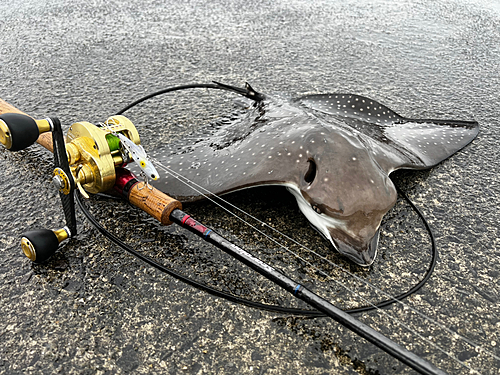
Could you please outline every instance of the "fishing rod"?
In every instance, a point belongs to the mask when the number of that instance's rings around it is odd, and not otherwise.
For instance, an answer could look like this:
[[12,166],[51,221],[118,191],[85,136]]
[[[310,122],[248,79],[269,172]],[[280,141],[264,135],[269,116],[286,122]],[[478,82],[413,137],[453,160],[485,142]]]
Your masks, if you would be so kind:
[[[75,194],[77,189],[83,197],[88,197],[88,193],[94,194],[112,191],[128,202],[146,212],[164,225],[176,223],[240,261],[315,309],[323,313],[420,373],[433,375],[446,373],[427,361],[397,344],[385,336],[340,309],[253,255],[229,241],[215,231],[184,212],[180,202],[151,186],[145,181],[141,181],[123,166],[134,160],[134,154],[142,149],[138,132],[132,122],[123,115],[113,116],[98,126],[85,122],[74,123],[67,132],[65,142],[60,122],[57,118],[51,118],[36,120],[0,99],[0,142],[11,151],[23,150],[36,142],[54,153],[54,168],[52,182],[58,188],[66,221],[66,225],[58,229],[40,229],[24,233],[21,242],[22,251],[33,262],[42,263],[56,252],[61,242],[77,236],[77,230],[75,208]],[[255,94],[248,85],[246,90],[242,89],[240,93],[246,96]],[[216,84],[209,84],[210,88],[225,88]],[[124,143],[131,144],[125,148]]]

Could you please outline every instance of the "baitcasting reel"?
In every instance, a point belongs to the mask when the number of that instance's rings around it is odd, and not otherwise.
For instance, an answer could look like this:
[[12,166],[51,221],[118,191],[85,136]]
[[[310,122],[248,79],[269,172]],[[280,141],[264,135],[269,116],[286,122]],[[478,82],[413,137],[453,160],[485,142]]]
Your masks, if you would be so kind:
[[0,116],[0,141],[8,150],[17,151],[25,149],[37,141],[42,133],[52,132],[52,146],[49,142],[39,142],[54,153],[54,168],[52,182],[59,191],[67,226],[56,230],[40,229],[24,233],[21,242],[24,254],[33,262],[42,263],[55,253],[60,243],[68,238],[76,236],[77,232],[74,198],[74,191],[77,187],[83,196],[88,198],[88,193],[96,193],[108,191],[115,185],[116,174],[115,168],[126,164],[133,159],[127,149],[123,147],[119,137],[125,137],[136,145],[140,145],[140,140],[138,132],[130,120],[123,116],[113,116],[99,127],[87,122],[78,122],[72,125],[67,134],[65,143],[60,121],[56,118],[49,118],[41,120],[35,120],[27,115],[16,113],[5,113]]

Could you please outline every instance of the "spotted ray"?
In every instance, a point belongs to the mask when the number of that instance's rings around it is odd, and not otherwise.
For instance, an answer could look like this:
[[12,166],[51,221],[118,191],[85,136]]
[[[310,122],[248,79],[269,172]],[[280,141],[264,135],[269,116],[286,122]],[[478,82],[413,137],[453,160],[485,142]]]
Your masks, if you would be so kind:
[[[300,209],[314,227],[341,253],[362,266],[370,266],[376,257],[380,223],[383,217],[395,204],[398,193],[388,175],[399,168],[422,169],[434,166],[462,148],[474,139],[479,130],[477,122],[445,120],[418,120],[404,118],[380,103],[361,96],[349,94],[322,94],[305,96],[294,99],[268,96],[250,105],[244,114],[221,127],[212,137],[198,144],[189,152],[175,154],[167,147],[151,152],[152,156],[168,167],[211,192],[218,195],[254,186],[269,185],[284,185],[295,197]],[[192,201],[202,198],[201,194],[171,176],[152,183],[158,188],[182,201]]]

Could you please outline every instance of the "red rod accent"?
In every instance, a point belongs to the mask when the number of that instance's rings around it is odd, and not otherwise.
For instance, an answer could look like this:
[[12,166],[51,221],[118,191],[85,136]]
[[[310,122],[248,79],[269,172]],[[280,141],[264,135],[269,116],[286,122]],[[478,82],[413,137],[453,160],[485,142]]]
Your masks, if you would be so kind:
[[190,217],[190,215],[185,215],[182,220],[181,223],[182,226],[184,226],[184,225],[187,219],[188,220]]
[[203,235],[207,229],[207,227],[206,227],[192,218],[188,215],[187,214],[187,218],[183,218],[183,225],[185,225],[191,228],[195,231],[198,232]]
[[[123,195],[127,196],[127,194],[125,194],[124,189],[130,181],[136,179],[136,177],[133,173],[128,170],[124,168],[117,167],[115,173],[115,184],[113,188],[113,189],[121,195]],[[128,186],[128,190],[130,190],[132,186]]]

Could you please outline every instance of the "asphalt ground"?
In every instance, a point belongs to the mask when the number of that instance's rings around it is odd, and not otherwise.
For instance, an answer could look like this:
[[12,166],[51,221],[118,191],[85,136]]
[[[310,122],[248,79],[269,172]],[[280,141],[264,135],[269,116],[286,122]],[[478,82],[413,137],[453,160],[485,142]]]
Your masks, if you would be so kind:
[[[359,319],[451,374],[500,374],[499,235],[499,119],[500,5],[487,1],[289,1],[260,2],[228,1],[87,1],[83,2],[2,0],[0,10],[0,97],[35,117],[58,116],[66,128],[75,121],[99,122],[142,95],[173,85],[216,81],[241,86],[247,81],[258,91],[292,94],[340,92],[368,96],[409,118],[447,118],[479,121],[480,133],[476,140],[454,156],[429,171],[395,173],[393,179],[426,215],[437,238],[439,261],[430,281],[404,304],[357,315]],[[38,145],[14,154],[0,149],[0,220],[2,228],[0,235],[0,374],[64,373],[69,374],[159,373],[174,374],[410,374],[411,369],[327,318],[307,319],[280,315],[230,303],[192,288],[143,264],[106,240],[78,213],[80,236],[69,242],[46,264],[34,265],[21,254],[19,243],[25,229],[61,227],[63,218],[57,194],[50,183],[52,156]],[[212,203],[186,205],[186,211],[345,309],[385,299],[377,290],[396,296],[422,278],[430,260],[430,241],[423,224],[402,198],[383,222],[379,257],[370,269],[359,268],[332,251],[302,217],[292,196],[281,188],[256,188],[225,197],[233,204],[327,257],[331,264],[310,257],[311,262],[333,276],[328,281]],[[86,204],[108,229],[142,251],[174,269],[230,293],[266,303],[305,307],[252,271],[176,227],[160,227],[154,220],[124,203],[94,197]],[[126,113],[138,128],[146,151],[166,142],[187,142],[209,136],[214,121],[234,111],[233,96],[201,90],[157,98]],[[305,251],[288,240],[287,246],[307,256]]]

